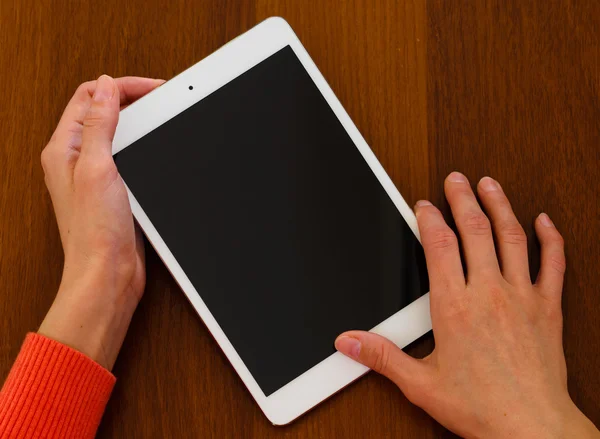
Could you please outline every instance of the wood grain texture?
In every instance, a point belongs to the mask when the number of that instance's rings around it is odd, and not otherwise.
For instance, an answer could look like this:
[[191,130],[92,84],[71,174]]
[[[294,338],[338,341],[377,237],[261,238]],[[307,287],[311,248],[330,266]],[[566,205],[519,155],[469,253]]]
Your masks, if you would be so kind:
[[[536,276],[539,265],[539,250],[534,240],[533,220],[541,211],[547,212],[566,240],[567,270],[563,299],[564,327],[564,345],[569,375],[569,388],[572,398],[596,425],[600,424],[600,296],[600,204],[600,3],[569,1],[529,1],[451,2],[436,0],[428,2],[428,126],[429,144],[436,159],[432,162],[433,188],[441,188],[442,179],[452,170],[461,169],[473,181],[489,174],[500,181],[530,239],[532,275]],[[443,192],[433,189],[434,201],[443,205]]]
[[[487,174],[501,180],[530,236],[534,216],[546,210],[567,239],[568,271],[564,297],[565,346],[571,395],[593,422],[600,425],[600,269],[599,221],[600,173],[600,3],[570,0],[515,0],[467,2],[436,0],[285,0],[216,0],[163,2],[156,0],[77,2],[66,0],[3,0],[0,4],[0,240],[0,378],[6,376],[26,332],[37,328],[51,303],[60,281],[62,253],[50,199],[45,190],[39,155],[52,132],[67,101],[79,83],[106,73],[116,76],[131,74],[168,79],[270,15],[285,16],[408,202],[427,197],[443,206],[442,180],[453,169],[463,170],[473,181]],[[153,250],[148,249],[148,287],[134,319],[114,371],[119,379],[97,437],[196,437],[235,438],[454,437],[417,408],[413,407],[390,382],[372,373],[285,428],[270,426]],[[412,355],[425,356],[434,346],[430,334],[407,349]],[[539,251],[531,238],[532,271],[539,265]]]

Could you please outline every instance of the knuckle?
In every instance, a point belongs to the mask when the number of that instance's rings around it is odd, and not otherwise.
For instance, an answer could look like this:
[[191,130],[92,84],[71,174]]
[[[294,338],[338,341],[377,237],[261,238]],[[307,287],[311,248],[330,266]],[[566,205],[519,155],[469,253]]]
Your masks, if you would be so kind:
[[388,348],[387,348],[385,344],[382,344],[376,348],[373,352],[374,357],[373,366],[373,370],[384,375],[388,369],[390,360],[390,352]]
[[452,249],[458,247],[458,242],[456,236],[450,228],[445,227],[433,230],[426,234],[424,238],[425,241],[428,246],[434,249],[442,250],[445,249]]
[[84,118],[83,123],[84,127],[89,128],[101,128],[105,122],[105,118],[106,119],[101,111],[98,111],[98,109],[90,108]]
[[51,154],[47,145],[43,150],[40,157],[41,164],[43,169],[45,173],[47,173],[50,163],[51,160],[49,156]]
[[481,212],[472,212],[465,215],[462,222],[464,225],[466,232],[473,235],[485,235],[490,233],[491,228],[490,222],[486,215]]
[[448,300],[447,304],[443,308],[443,314],[446,320],[452,321],[460,323],[466,323],[468,319],[468,312],[469,308],[465,300],[455,298],[451,300]]
[[54,145],[53,146],[54,141],[51,141],[42,151],[40,156],[40,160],[44,174],[48,174],[52,168],[58,157],[57,156]]
[[89,95],[90,86],[95,82],[93,81],[87,81],[85,82],[80,84],[77,88],[75,92],[76,95]]
[[118,176],[118,172],[114,163],[112,160],[102,160],[86,164],[85,169],[81,169],[79,175],[83,180],[88,181],[96,182],[97,181],[111,181]]
[[83,82],[85,83],[81,83],[77,88],[75,92],[75,94],[79,95],[80,94],[87,93],[87,82]]
[[527,237],[522,227],[517,221],[506,223],[500,226],[498,233],[503,243],[518,245],[527,243]]
[[549,295],[537,290],[537,294],[536,296],[538,300],[533,300],[528,313],[530,322],[534,324],[539,324],[546,325],[546,327],[553,328],[558,331],[562,335],[563,317],[560,295],[551,294]]
[[549,264],[552,269],[556,272],[560,274],[564,274],[566,270],[566,261],[564,256],[562,255],[552,255],[549,259]]

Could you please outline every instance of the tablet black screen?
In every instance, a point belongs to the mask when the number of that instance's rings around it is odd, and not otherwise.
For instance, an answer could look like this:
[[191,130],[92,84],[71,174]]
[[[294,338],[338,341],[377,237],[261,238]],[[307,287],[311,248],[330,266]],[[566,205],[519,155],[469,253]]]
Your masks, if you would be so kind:
[[333,344],[337,334],[350,329],[370,329],[429,290],[422,248],[291,48],[287,46],[118,153],[115,158],[120,174],[266,395],[272,393],[336,351]]

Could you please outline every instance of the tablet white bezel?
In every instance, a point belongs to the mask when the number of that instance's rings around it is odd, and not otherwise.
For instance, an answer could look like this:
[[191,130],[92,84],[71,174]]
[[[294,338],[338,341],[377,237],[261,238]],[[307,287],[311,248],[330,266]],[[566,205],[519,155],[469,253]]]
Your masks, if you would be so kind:
[[[390,197],[419,240],[416,218],[338,100],[287,22],[278,16],[266,20],[230,42],[209,56],[122,111],[113,144],[113,154],[118,152],[287,45],[291,47]],[[333,354],[269,396],[265,395],[202,299],[129,189],[128,193],[133,213],[151,243],[196,310],[266,416],[273,424],[280,425],[288,423],[367,372],[367,368],[338,353]],[[371,330],[384,335],[402,348],[430,330],[429,293],[407,306]]]

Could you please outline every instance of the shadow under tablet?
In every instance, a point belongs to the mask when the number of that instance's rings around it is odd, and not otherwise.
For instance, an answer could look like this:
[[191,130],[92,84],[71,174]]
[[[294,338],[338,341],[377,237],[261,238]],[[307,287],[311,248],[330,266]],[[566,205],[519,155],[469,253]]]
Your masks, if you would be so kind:
[[349,329],[370,329],[430,290],[421,246],[291,48],[287,46],[115,155],[120,174],[260,386],[267,396],[335,352],[333,342],[338,334]]

